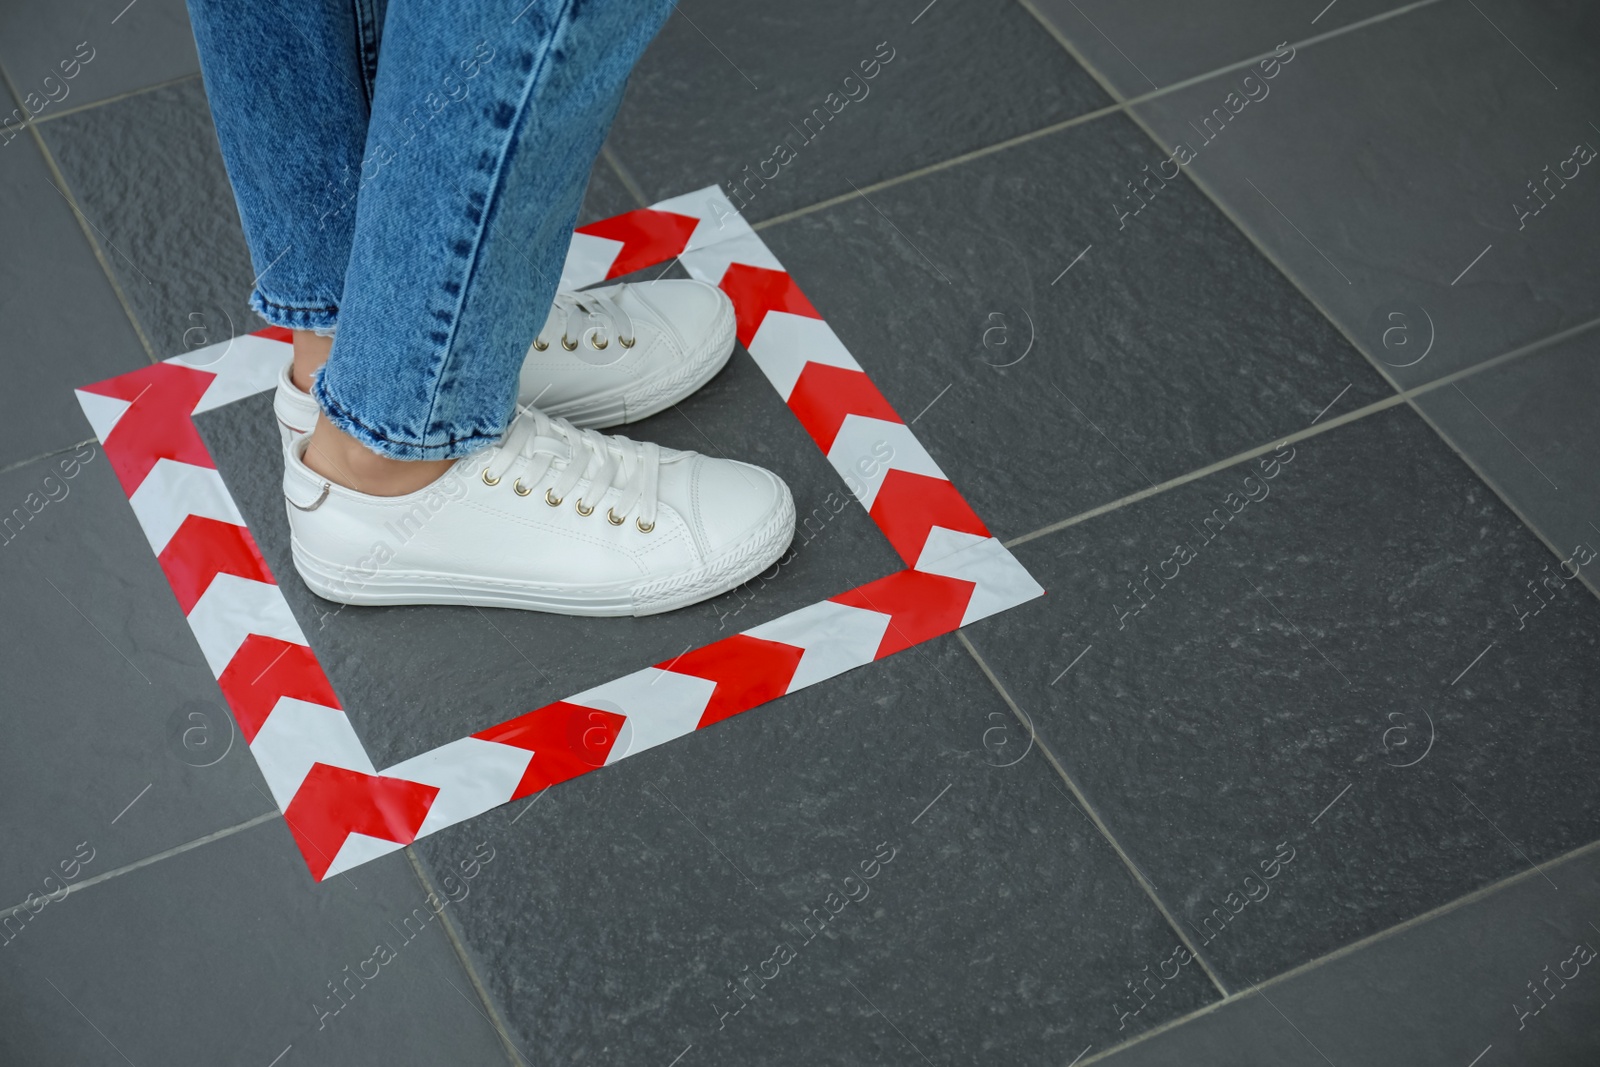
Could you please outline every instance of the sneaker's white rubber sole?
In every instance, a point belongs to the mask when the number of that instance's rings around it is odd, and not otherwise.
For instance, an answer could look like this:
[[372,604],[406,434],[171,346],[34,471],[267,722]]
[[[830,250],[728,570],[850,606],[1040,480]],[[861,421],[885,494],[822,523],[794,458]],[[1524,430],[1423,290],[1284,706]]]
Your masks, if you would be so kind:
[[753,536],[727,552],[690,571],[660,579],[593,586],[491,580],[473,576],[381,570],[372,576],[354,574],[351,570],[312,555],[291,536],[294,565],[308,588],[319,596],[338,603],[362,606],[405,605],[457,605],[512,608],[582,616],[647,616],[698,603],[740,586],[776,563],[793,539],[795,513],[792,497],[785,486],[783,504]]
[[727,364],[735,347],[737,318],[730,312],[716,328],[673,374],[653,382],[623,384],[605,392],[561,405],[534,405],[550,416],[565,419],[578,427],[604,430],[639,421],[662,411],[688,397],[709,382]]

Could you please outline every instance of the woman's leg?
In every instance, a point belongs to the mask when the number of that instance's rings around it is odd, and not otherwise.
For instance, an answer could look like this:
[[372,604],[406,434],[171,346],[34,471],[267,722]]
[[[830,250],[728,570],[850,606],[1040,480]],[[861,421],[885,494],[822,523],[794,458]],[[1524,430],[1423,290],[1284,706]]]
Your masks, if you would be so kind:
[[618,0],[582,8],[573,3],[402,3],[389,12],[385,0],[349,5],[314,0],[225,9],[219,0],[193,0],[191,7],[218,132],[259,278],[251,303],[269,322],[294,329],[293,385],[304,391],[330,355],[333,327],[345,319],[332,385],[318,397],[333,418],[321,417],[307,462],[329,477],[376,495],[407,493],[434,479],[452,459],[497,438],[509,414],[516,373],[526,342],[544,321],[588,172],[633,65],[671,5],[626,6]]
[[355,212],[355,229],[339,307],[339,333],[313,391],[328,421],[314,436],[333,442],[332,428],[383,457],[401,460],[455,460],[497,442],[510,422],[524,353],[548,315],[589,172],[622,96],[628,73],[671,9],[669,0],[450,0],[392,0],[387,11]]
[[[654,359],[656,380],[688,390],[683,368],[714,374],[733,347],[732,305],[714,288],[689,281],[675,319],[637,296],[592,294],[551,305],[584,187],[631,68],[671,8],[669,0],[392,0],[382,20],[382,56],[370,80],[365,43],[379,38],[364,19],[314,2],[303,20],[243,7],[222,16],[210,0],[194,0],[214,111],[260,277],[254,302],[271,321],[301,330],[339,331],[312,389],[323,414],[310,436],[286,439],[284,488],[295,566],[311,589],[330,599],[367,604],[460,603],[595,615],[654,614],[716,595],[769,568],[793,539],[794,503],[781,478],[753,466],[601,435],[531,409],[510,420],[525,364],[568,387],[567,404],[585,396],[583,364],[525,357],[527,352],[578,351],[562,324],[580,320],[578,336],[600,351],[589,316],[608,323],[620,348]],[[623,421],[631,409],[603,391],[591,418]],[[682,325],[697,322],[704,333],[686,353]],[[642,418],[662,397],[646,394],[634,414]]]
[[356,198],[361,178],[385,0],[261,0],[244,5],[225,0],[190,0],[188,5],[213,118],[257,277],[249,302],[269,323],[295,330],[294,380],[309,389],[311,373],[326,359],[338,311],[355,230]]

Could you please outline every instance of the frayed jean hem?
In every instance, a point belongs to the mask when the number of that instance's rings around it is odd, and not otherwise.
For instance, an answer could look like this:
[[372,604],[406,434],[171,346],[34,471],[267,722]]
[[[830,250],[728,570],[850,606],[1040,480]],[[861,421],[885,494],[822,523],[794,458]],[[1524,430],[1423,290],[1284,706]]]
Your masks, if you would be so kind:
[[470,433],[431,443],[404,439],[391,432],[375,428],[363,421],[347,406],[334,397],[326,386],[326,375],[318,373],[311,391],[326,418],[338,429],[380,455],[399,460],[454,460],[475,454],[498,442],[504,434],[503,430]]
[[268,298],[257,288],[250,294],[249,305],[258,315],[271,325],[294,330],[308,330],[320,336],[333,336],[336,327],[339,309],[335,306],[309,307],[285,304]]

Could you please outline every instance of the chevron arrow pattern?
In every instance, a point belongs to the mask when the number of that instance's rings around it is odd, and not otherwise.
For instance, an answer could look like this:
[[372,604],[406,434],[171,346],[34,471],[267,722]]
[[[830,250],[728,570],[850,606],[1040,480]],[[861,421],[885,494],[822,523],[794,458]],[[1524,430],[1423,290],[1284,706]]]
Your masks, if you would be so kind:
[[906,569],[436,748],[381,771],[373,766],[194,427],[193,415],[273,387],[289,333],[271,328],[82,388],[76,392],[314,879],[321,880],[403,847],[417,838],[918,644],[1043,594],[1043,590],[993,537],[795,283],[719,189],[713,187],[583,227],[575,234],[563,276],[565,288],[594,284],[678,257],[690,273],[720,286],[734,302],[740,340],[907,565]]

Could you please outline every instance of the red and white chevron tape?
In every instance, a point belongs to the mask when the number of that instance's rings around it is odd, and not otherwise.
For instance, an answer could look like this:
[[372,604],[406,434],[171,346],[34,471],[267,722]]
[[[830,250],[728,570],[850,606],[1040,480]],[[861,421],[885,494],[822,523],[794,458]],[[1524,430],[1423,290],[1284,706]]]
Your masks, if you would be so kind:
[[191,416],[273,387],[286,353],[287,331],[264,330],[82,388],[76,393],[314,878],[321,880],[406,845],[417,838],[1034,598],[1043,591],[985,527],[796,285],[719,189],[713,187],[583,227],[573,238],[562,286],[590,285],[678,257],[690,273],[720,285],[734,301],[740,340],[907,565],[906,569],[379,770],[374,767],[196,432]]

